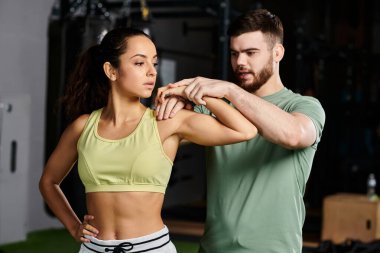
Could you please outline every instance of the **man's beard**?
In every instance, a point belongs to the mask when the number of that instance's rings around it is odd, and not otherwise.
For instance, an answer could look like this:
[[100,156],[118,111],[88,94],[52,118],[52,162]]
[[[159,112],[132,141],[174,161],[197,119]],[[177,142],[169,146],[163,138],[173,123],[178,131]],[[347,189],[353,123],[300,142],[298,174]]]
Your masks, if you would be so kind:
[[254,80],[250,83],[244,83],[242,82],[244,81],[239,78],[239,69],[238,67],[235,71],[235,75],[239,81],[239,86],[251,93],[253,93],[260,89],[269,79],[273,74],[273,70],[272,65],[273,58],[271,56],[267,63],[264,67],[259,73],[255,73],[251,71],[247,71],[247,73],[252,75]]

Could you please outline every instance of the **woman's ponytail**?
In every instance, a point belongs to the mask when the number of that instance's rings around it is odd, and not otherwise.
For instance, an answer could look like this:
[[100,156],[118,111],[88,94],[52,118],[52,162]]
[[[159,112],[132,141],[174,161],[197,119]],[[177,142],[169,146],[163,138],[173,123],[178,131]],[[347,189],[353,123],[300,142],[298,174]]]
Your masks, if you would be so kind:
[[80,57],[75,68],[69,77],[65,94],[62,99],[63,105],[67,116],[72,120],[83,114],[87,114],[106,105],[109,91],[109,82],[103,70],[104,59],[101,47],[100,45],[94,45],[85,51]]

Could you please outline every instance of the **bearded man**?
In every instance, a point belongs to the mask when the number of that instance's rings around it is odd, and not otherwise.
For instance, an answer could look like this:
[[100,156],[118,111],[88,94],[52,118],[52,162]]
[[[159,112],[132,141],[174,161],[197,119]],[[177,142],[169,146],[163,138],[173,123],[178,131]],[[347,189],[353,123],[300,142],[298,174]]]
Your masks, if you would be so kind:
[[[302,253],[302,229],[305,217],[305,209],[303,198],[307,181],[309,177],[315,152],[320,141],[325,121],[325,112],[317,99],[294,93],[283,85],[279,72],[280,62],[284,56],[283,35],[283,27],[279,18],[263,8],[245,13],[232,22],[229,28],[231,60],[231,64],[237,80],[237,84],[226,81],[199,77],[182,80],[159,91],[159,96],[175,95],[175,87],[187,85],[183,97],[197,104],[195,110],[202,113],[209,113],[204,106],[203,96],[225,98],[259,129],[259,135],[248,141],[237,144],[207,148],[207,215],[204,234],[200,243],[200,253],[250,253],[254,252],[289,253]],[[176,112],[184,106],[184,102],[173,97],[157,105],[157,119],[162,120],[174,117]]]

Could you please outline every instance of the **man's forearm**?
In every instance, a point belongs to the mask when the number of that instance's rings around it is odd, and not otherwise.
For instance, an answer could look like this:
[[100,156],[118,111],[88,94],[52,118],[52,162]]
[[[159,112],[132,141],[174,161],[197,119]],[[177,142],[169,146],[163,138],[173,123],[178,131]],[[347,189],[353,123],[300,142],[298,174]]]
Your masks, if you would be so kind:
[[299,123],[294,116],[287,112],[255,95],[254,95],[235,85],[230,87],[225,97],[249,120],[258,128],[260,134],[271,142],[276,143],[287,148],[294,148],[298,146],[299,140],[302,133],[302,129]]

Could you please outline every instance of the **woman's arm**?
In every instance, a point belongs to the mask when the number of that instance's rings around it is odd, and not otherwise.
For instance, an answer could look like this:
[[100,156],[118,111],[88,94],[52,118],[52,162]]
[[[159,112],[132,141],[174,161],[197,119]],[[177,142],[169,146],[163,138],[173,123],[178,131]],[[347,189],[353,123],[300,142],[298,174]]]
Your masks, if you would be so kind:
[[[74,238],[79,241],[86,242],[87,240],[82,237],[84,230],[82,223],[76,215],[67,200],[60,187],[60,184],[69,172],[77,159],[77,142],[83,129],[88,116],[89,115],[83,115],[76,120],[70,125],[67,128],[62,135],[57,146],[49,158],[42,175],[39,184],[40,191],[45,201],[51,210],[62,223]],[[90,216],[86,216],[84,223],[94,218]],[[91,233],[85,233],[88,234],[94,235]]]
[[[181,110],[178,114],[178,126],[176,132],[180,137],[191,141],[198,144],[211,146],[235,143],[248,140],[254,137],[257,133],[257,128],[238,111],[222,100],[217,98],[205,97],[206,107],[214,114],[216,118],[207,115],[201,114],[186,110]],[[166,96],[184,96],[183,91],[185,87],[179,87],[162,94],[164,101]]]
[[178,131],[181,137],[195,143],[202,145],[213,146],[229,144],[245,141],[254,137],[257,133],[257,128],[250,122],[239,112],[221,99],[211,98],[204,98],[207,104],[206,107],[214,114],[216,118],[206,115],[186,110],[181,111],[184,115],[182,123],[179,128]]

